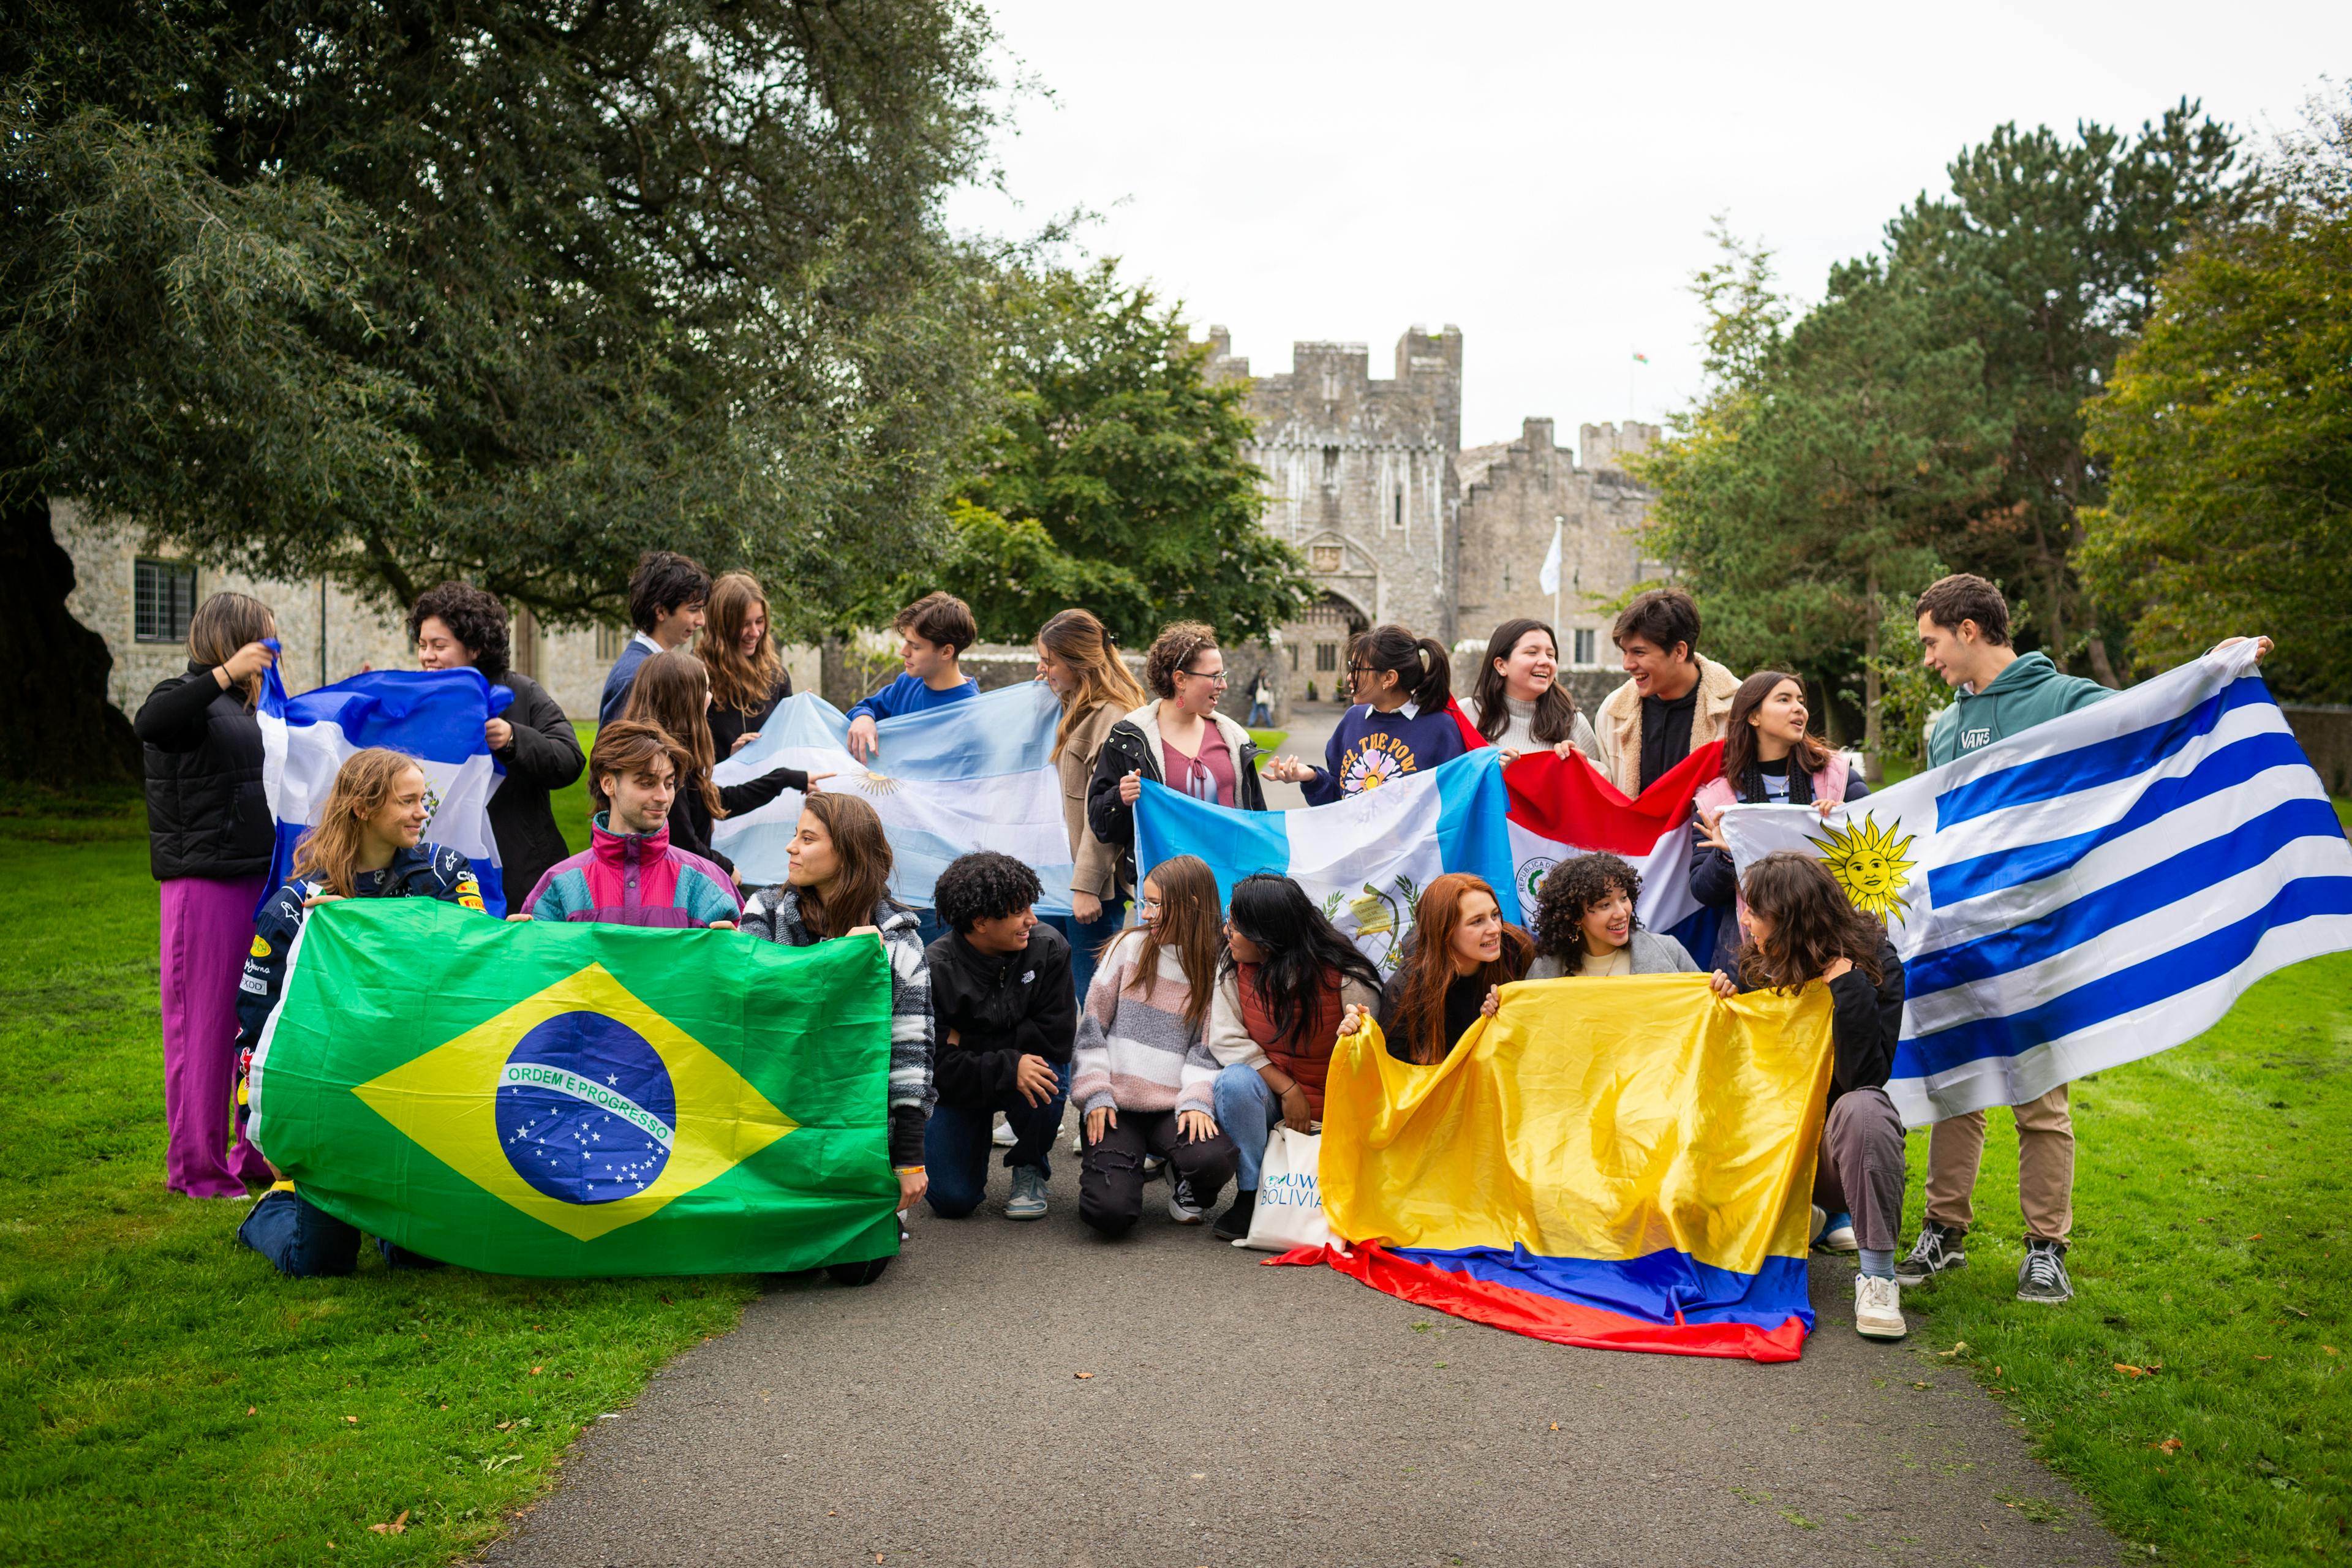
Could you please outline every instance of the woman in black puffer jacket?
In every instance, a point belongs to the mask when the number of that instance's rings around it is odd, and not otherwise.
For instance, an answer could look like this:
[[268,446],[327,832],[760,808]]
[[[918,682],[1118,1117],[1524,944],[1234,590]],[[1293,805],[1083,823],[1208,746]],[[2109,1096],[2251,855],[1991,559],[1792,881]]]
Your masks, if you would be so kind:
[[236,1131],[234,1112],[237,987],[256,910],[267,891],[276,832],[263,785],[263,741],[254,711],[275,652],[265,644],[278,635],[269,607],[247,595],[223,592],[207,598],[190,621],[188,671],[160,683],[144,701],[132,724],[143,746],[152,870],[161,886],[160,983],[168,1138],[165,1172],[170,1188],[194,1197],[243,1197],[249,1184],[267,1187],[272,1178],[259,1153]]

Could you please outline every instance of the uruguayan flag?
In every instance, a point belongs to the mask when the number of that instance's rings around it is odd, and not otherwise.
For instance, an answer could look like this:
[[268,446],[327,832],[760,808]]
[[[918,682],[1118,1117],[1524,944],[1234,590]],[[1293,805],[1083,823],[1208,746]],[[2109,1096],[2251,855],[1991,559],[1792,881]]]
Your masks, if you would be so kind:
[[369,671],[289,699],[275,667],[266,672],[263,697],[257,712],[265,751],[264,786],[278,832],[269,886],[272,891],[290,875],[294,845],[318,821],[342,762],[362,748],[383,747],[411,755],[425,773],[427,786],[425,838],[467,855],[478,879],[486,910],[497,916],[505,914],[502,879],[486,810],[505,773],[488,751],[484,725],[511,704],[514,695],[471,668],[443,671]]
[[1822,817],[1807,807],[1733,806],[1725,815],[1725,834],[1741,868],[1771,850],[1800,847],[1821,855],[1857,905],[1885,917],[1906,964],[1908,999],[1889,1094],[1912,1126],[1975,1110],[2021,1103],[2084,1075],[2172,1047],[2209,1029],[2254,980],[2301,959],[2352,947],[2352,851],[2324,788],[2257,673],[2251,640],[2224,648],[2086,710],[2056,719]]
[[[723,785],[747,782],[780,765],[822,774],[820,791],[858,795],[876,807],[894,852],[893,894],[908,904],[929,908],[937,874],[961,854],[990,848],[1028,863],[1043,883],[1040,914],[1067,914],[1074,863],[1051,747],[1061,710],[1048,686],[1032,682],[878,722],[879,748],[867,763],[857,763],[846,750],[847,718],[813,693],[799,693],[780,705],[755,741],[713,768],[713,780]],[[802,795],[787,790],[768,805],[714,824],[713,847],[732,858],[745,885],[782,883],[789,867],[786,850],[800,816]]]
[[1384,973],[1396,969],[1423,889],[1438,875],[1451,871],[1479,875],[1494,888],[1506,921],[1521,921],[1499,752],[1484,747],[1427,772],[1403,775],[1332,804],[1279,812],[1250,812],[1210,805],[1147,781],[1136,809],[1138,865],[1144,876],[1160,861],[1180,855],[1196,855],[1213,869],[1223,898],[1241,877],[1265,871],[1294,879]]

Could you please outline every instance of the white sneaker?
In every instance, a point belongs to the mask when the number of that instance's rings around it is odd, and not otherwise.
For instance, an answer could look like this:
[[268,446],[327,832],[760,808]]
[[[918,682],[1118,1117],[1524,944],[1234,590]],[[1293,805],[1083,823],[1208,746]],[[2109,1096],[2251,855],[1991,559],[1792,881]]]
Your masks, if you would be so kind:
[[1892,1278],[1858,1274],[1855,1282],[1854,1325],[1860,1336],[1882,1340],[1897,1340],[1907,1334],[1907,1325],[1900,1310],[1900,1288]]
[[998,1147],[1011,1147],[1016,1142],[1016,1136],[1004,1117],[1000,1112],[995,1120],[992,1134],[992,1143]]

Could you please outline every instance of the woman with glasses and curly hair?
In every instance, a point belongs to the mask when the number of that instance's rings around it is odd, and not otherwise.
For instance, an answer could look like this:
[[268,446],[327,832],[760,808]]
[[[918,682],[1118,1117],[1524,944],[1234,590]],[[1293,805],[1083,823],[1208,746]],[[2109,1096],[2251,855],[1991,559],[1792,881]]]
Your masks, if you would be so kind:
[[1255,762],[1259,751],[1244,728],[1217,710],[1226,688],[1223,658],[1211,627],[1191,621],[1164,627],[1146,657],[1145,683],[1155,697],[1114,723],[1105,740],[1087,792],[1087,821],[1097,837],[1118,850],[1119,880],[1127,889],[1136,886],[1133,809],[1146,778],[1214,805],[1255,811],[1267,809]]

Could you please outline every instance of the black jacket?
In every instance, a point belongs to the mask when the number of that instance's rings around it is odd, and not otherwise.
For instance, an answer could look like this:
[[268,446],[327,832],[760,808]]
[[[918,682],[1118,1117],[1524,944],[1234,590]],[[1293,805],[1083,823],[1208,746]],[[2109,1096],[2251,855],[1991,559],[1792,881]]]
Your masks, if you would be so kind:
[[487,816],[497,848],[509,908],[519,910],[548,869],[571,853],[552,812],[551,793],[576,782],[585,763],[577,734],[561,706],[533,679],[509,670],[492,682],[513,692],[514,700],[502,715],[513,731],[508,748],[495,754],[507,773],[489,801]]
[[[1034,1054],[1059,1064],[1071,1061],[1076,1025],[1076,1006],[1067,941],[1042,921],[1032,931],[1024,952],[1008,956],[982,952],[954,931],[933,941],[927,949],[934,1020],[933,1078],[940,1104],[976,1109],[998,1106],[1014,1096],[1017,1058]],[[948,1043],[950,1030],[957,1032],[956,1044]]]
[[[1097,838],[1119,850],[1118,874],[1125,888],[1137,886],[1137,866],[1134,854],[1134,816],[1132,806],[1119,799],[1118,784],[1128,773],[1139,770],[1146,780],[1165,783],[1150,741],[1131,715],[1114,725],[1104,741],[1087,795],[1087,824]],[[1267,809],[1256,763],[1260,748],[1245,738],[1234,758],[1236,805],[1244,810],[1263,811]]]
[[[710,847],[714,819],[703,797],[698,782],[691,781],[678,788],[667,819],[671,847],[700,856],[732,874],[735,868],[731,859]],[[805,792],[809,775],[803,770],[780,766],[754,779],[719,788],[721,805],[730,817],[766,805],[787,788]]]
[[[1855,1088],[1883,1088],[1889,1079],[1901,1028],[1906,982],[1903,963],[1891,942],[1882,937],[1878,957],[1882,976],[1876,986],[1858,966],[1829,983],[1832,1009],[1833,1065],[1828,1103],[1833,1104],[1842,1094]],[[1754,989],[1741,977],[1738,988],[1744,992]]]
[[270,869],[276,832],[263,784],[263,746],[259,725],[237,688],[221,689],[208,666],[191,663],[186,673],[156,685],[132,722],[143,748],[152,874],[159,880],[188,877],[229,879],[263,876]]
[[749,711],[725,707],[714,701],[708,710],[708,721],[712,734],[716,759],[723,761],[732,754],[735,742],[743,734],[760,732],[781,701],[793,694],[789,671],[780,674],[776,687],[763,704]]

